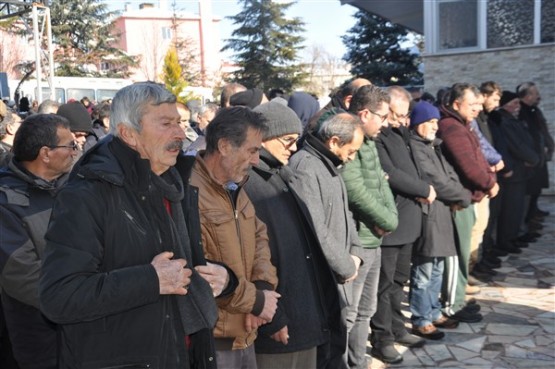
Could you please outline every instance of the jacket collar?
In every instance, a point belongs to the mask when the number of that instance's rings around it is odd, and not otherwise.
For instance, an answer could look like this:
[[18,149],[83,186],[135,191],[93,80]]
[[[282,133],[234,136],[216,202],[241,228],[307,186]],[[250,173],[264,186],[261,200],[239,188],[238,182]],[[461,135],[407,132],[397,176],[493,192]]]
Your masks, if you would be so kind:
[[75,176],[86,178],[94,178],[120,186],[127,184],[139,191],[147,191],[151,182],[151,176],[155,175],[151,170],[149,160],[140,158],[139,153],[131,148],[120,139],[109,134],[95,146],[86,153],[79,161],[71,174],[71,179]]
[[461,117],[460,114],[455,111],[449,107],[443,105],[440,107],[441,119],[439,120],[446,118],[452,118],[456,120],[465,126],[467,126],[470,124],[466,122],[466,120]]
[[342,166],[344,164],[343,161],[332,152],[318,139],[314,136],[308,133],[303,150],[307,151],[320,158],[325,165],[327,167],[331,174],[335,176],[339,174],[338,171]]

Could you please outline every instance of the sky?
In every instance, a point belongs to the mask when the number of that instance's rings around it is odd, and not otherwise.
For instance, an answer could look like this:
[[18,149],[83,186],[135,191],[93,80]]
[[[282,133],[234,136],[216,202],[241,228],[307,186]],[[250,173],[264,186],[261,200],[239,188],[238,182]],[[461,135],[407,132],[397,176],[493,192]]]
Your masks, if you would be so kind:
[[[299,0],[287,10],[286,17],[300,17],[305,23],[305,45],[308,49],[314,45],[321,46],[329,53],[337,57],[342,57],[346,51],[340,37],[345,34],[355,24],[355,20],[352,16],[357,9],[349,5],[341,5],[340,0]],[[230,19],[224,17],[237,14],[242,8],[238,0],[212,0],[212,10],[213,14],[221,17],[220,28],[222,47],[226,38],[230,37],[235,27]],[[198,14],[198,0],[175,0],[178,9]],[[117,10],[123,8],[125,1],[105,0],[112,10]],[[151,2],[158,5],[159,0],[132,0],[127,2],[134,8],[138,8],[138,3]],[[165,0],[166,5],[171,8],[172,0]],[[304,54],[309,53],[305,50]]]

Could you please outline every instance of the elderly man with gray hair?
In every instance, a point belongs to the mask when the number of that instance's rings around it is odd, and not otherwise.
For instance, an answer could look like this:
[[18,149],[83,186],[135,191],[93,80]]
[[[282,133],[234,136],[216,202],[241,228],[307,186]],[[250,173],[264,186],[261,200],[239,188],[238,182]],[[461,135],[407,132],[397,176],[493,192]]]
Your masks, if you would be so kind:
[[215,362],[211,331],[217,319],[217,309],[214,297],[222,294],[230,284],[230,277],[225,267],[205,262],[199,243],[190,242],[190,234],[200,231],[189,227],[183,205],[184,185],[174,165],[181,150],[184,133],[180,126],[175,96],[159,84],[145,82],[132,84],[120,90],[113,99],[110,121],[111,135],[86,153],[73,170],[67,185],[57,196],[46,236],[47,241],[39,290],[41,309],[45,316],[59,325],[59,368],[113,368],[117,367],[152,368],[214,368]]

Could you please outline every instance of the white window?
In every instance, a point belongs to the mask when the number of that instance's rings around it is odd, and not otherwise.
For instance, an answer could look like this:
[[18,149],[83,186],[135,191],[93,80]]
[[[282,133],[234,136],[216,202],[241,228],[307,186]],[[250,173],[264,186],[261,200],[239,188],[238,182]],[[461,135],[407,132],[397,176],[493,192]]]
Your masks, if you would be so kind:
[[172,29],[169,27],[162,27],[161,29],[162,35],[162,39],[165,40],[170,40],[172,37]]

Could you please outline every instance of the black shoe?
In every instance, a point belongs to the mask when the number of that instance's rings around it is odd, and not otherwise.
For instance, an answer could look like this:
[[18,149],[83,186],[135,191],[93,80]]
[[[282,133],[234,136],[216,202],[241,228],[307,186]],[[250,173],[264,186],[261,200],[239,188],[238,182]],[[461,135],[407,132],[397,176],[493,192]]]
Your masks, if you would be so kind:
[[473,271],[475,271],[482,274],[486,274],[492,276],[498,275],[497,274],[497,272],[491,268],[488,267],[483,264],[481,260],[480,262],[475,265],[473,269]]
[[529,247],[529,244],[525,242],[516,241],[516,240],[511,243],[516,247],[521,248],[525,248]]
[[488,268],[493,269],[501,267],[501,260],[497,258],[493,257],[484,257],[486,258],[482,258],[482,259],[479,263]]
[[476,314],[481,310],[481,306],[479,304],[475,303],[471,304],[472,303],[468,303],[461,309],[463,310],[470,314]]
[[459,323],[459,321],[442,315],[439,319],[431,323],[436,327],[439,328],[450,329],[454,329],[458,327]]
[[505,251],[499,248],[492,248],[488,253],[488,255],[491,255],[497,257],[503,257],[508,255],[508,252]]
[[402,355],[395,349],[393,345],[388,345],[380,348],[372,347],[370,355],[374,357],[385,363],[392,364],[402,363],[403,359]]
[[491,281],[491,276],[487,275],[480,275],[480,278],[476,277],[476,273],[475,275],[473,271],[468,277],[467,281],[468,285],[478,287],[487,286],[487,282]]
[[475,323],[480,322],[483,318],[482,314],[476,313],[471,313],[466,310],[463,308],[455,313],[455,314],[450,317],[453,319],[455,319],[461,322],[471,323]]
[[418,327],[413,325],[412,332],[415,335],[417,335],[427,339],[434,340],[439,340],[445,337],[445,333],[437,329],[435,325],[433,324],[427,324],[429,325]]
[[522,253],[522,250],[520,248],[516,247],[511,244],[509,244],[505,246],[504,249],[506,251],[509,253],[514,254],[518,254]]
[[[527,243],[531,242],[533,243],[537,241],[537,237],[539,236],[535,236],[530,233],[526,233],[526,234],[520,236],[515,239],[519,242],[523,242]],[[534,234],[540,234],[535,232],[534,232]]]
[[408,347],[413,348],[417,348],[421,347],[425,344],[425,340],[421,338],[411,334],[407,332],[406,334],[395,341],[398,344]]
[[536,209],[535,213],[541,216],[546,217],[550,215],[550,212],[549,211],[545,211],[540,209]]

